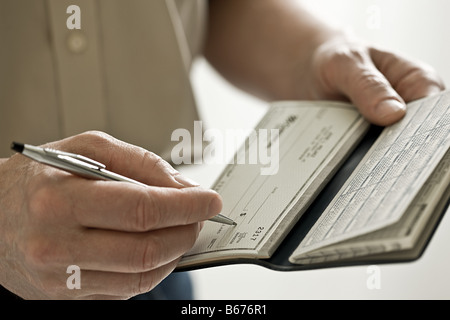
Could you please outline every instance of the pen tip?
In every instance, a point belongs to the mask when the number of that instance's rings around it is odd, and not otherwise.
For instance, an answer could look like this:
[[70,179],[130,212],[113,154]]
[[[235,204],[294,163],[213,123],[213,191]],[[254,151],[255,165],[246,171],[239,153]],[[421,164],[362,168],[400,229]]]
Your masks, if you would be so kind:
[[234,221],[232,225],[234,226],[237,226],[237,223],[235,222]]
[[17,152],[22,153],[24,149],[24,144],[13,142],[12,141],[11,148],[11,149]]

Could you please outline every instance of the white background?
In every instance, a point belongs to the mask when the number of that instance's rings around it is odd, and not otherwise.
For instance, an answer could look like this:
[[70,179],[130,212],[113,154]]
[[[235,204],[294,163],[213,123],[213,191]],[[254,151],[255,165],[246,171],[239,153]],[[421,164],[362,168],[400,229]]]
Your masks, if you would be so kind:
[[[422,258],[415,262],[404,264],[380,265],[380,289],[369,289],[366,283],[370,276],[367,266],[296,272],[278,272],[251,265],[241,265],[211,268],[191,272],[195,288],[195,296],[199,299],[450,299],[450,211],[444,217]],[[450,11],[450,0],[298,0],[328,23],[345,28],[349,28],[362,39],[405,54],[410,57],[424,61],[432,65],[440,74],[448,86],[450,82],[450,42],[447,35],[450,31],[450,23],[447,16]],[[207,127],[222,129],[235,128],[252,128],[258,121],[267,107],[265,103],[247,95],[231,86],[216,73],[204,60],[200,59],[194,66],[192,76],[195,91],[201,114]],[[220,165],[196,165],[180,170],[206,187],[213,183],[222,168]],[[378,21],[373,19],[373,13],[380,13]]]

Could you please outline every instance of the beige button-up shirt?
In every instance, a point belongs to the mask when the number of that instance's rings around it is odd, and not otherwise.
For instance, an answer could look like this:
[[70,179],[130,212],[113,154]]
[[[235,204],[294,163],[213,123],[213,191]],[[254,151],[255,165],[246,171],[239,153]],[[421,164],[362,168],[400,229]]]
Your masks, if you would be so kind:
[[[197,114],[189,79],[189,70],[193,58],[201,49],[206,20],[206,0],[0,0],[0,157],[8,157],[11,153],[9,147],[12,140],[33,144],[42,144],[89,130],[101,130],[127,142],[142,146],[167,158],[171,149],[171,133],[177,128],[191,129]],[[81,10],[81,30],[68,30],[66,23],[71,15],[66,12],[69,5],[78,5]]]

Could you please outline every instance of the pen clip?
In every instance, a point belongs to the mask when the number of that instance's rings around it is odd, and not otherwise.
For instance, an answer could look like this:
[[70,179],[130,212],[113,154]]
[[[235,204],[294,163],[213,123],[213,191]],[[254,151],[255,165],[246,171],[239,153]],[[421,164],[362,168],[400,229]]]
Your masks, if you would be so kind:
[[106,165],[96,161],[84,156],[72,153],[65,152],[57,150],[46,148],[44,148],[44,151],[58,158],[63,160],[68,161],[74,164],[83,166],[98,170],[102,169],[106,169]]
[[102,169],[102,168],[96,165],[94,165],[89,162],[84,161],[79,159],[76,157],[69,156],[65,155],[57,155],[57,158],[69,163],[70,163],[79,167],[90,168],[88,169],[98,170]]
[[75,160],[83,162],[91,166],[94,166],[98,168],[96,169],[106,169],[106,165],[81,155],[73,154],[72,156]]

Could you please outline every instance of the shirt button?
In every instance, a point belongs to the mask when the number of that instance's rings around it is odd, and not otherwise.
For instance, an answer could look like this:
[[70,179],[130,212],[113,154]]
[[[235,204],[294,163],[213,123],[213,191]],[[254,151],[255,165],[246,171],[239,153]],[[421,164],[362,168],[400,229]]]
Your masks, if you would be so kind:
[[67,46],[70,52],[77,54],[79,54],[83,53],[86,49],[88,44],[86,35],[82,32],[77,30],[78,31],[71,31],[67,39]]

